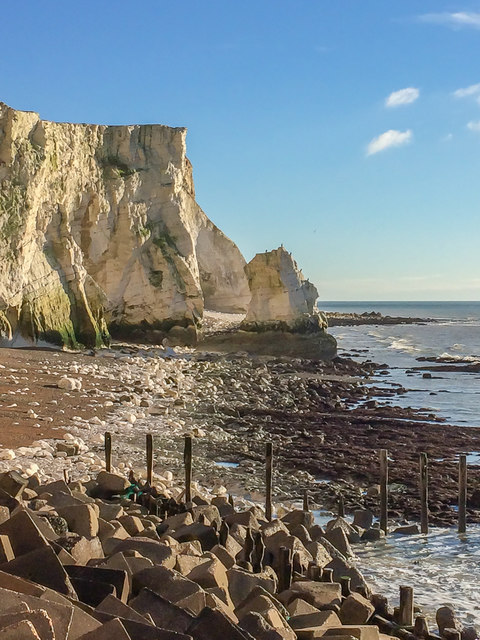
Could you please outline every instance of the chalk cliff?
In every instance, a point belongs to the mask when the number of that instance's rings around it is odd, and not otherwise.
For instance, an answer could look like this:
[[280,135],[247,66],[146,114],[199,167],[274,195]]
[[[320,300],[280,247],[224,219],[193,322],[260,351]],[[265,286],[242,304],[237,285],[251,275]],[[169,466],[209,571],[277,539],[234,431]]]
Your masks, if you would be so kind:
[[244,271],[245,262],[239,250],[207,217],[195,201],[191,164],[186,156],[186,129],[155,125],[109,126],[47,122],[32,112],[19,112],[0,102],[0,337],[12,341],[42,341],[73,346],[79,342],[88,345],[99,345],[109,340],[109,332],[127,336],[161,337],[166,332],[194,341],[205,306],[216,311],[240,312],[247,308],[250,295]]

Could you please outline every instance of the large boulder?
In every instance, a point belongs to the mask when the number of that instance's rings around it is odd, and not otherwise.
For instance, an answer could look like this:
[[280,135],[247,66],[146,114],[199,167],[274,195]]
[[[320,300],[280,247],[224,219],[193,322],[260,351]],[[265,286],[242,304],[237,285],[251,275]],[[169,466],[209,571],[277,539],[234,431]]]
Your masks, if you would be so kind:
[[245,311],[250,296],[244,271],[245,262],[238,249],[207,217],[195,201],[191,164],[186,156],[186,129],[155,125],[108,126],[47,122],[34,113],[17,111],[0,102],[0,341],[17,344],[41,341],[71,346],[81,343],[93,346],[108,342],[109,333],[158,340],[167,334],[175,341],[195,341],[204,306],[222,311]]

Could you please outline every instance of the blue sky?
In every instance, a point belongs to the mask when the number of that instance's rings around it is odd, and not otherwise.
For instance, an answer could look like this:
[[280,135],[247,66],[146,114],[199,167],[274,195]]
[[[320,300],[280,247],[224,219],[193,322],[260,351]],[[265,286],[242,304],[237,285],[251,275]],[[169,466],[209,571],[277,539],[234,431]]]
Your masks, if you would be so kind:
[[155,123],[188,127],[188,154],[193,163],[198,201],[211,219],[238,244],[248,261],[256,253],[285,244],[325,300],[480,300],[480,2],[353,0],[144,0],[140,3],[114,0],[18,0],[3,5],[0,26],[0,99],[15,108],[38,111],[44,119],[112,124]]

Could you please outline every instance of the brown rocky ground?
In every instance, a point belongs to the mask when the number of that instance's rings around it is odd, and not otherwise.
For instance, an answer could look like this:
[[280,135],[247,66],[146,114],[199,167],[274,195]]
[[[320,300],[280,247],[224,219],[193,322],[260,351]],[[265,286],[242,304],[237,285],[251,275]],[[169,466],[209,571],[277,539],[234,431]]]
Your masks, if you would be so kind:
[[[427,451],[430,461],[430,504],[432,524],[447,525],[456,520],[457,454],[479,450],[480,429],[449,426],[438,421],[431,414],[384,405],[375,398],[403,393],[401,387],[387,391],[365,386],[367,375],[388,371],[385,366],[361,365],[342,357],[331,363],[265,358],[249,358],[236,354],[224,356],[197,352],[185,360],[185,372],[194,382],[187,401],[182,401],[183,392],[177,390],[178,399],[170,407],[170,419],[183,419],[188,428],[199,426],[206,434],[195,442],[197,473],[211,481],[218,479],[232,492],[247,492],[260,498],[264,487],[263,459],[265,442],[272,440],[275,448],[275,497],[279,500],[300,499],[306,488],[319,507],[334,508],[341,493],[349,510],[361,505],[377,511],[378,449],[387,448],[390,456],[391,517],[418,519],[418,453]],[[115,423],[115,409],[126,392],[152,406],[162,399],[159,394],[121,381],[125,371],[118,360],[84,354],[36,350],[2,350],[0,355],[0,419],[0,446],[12,448],[27,445],[40,438],[60,438],[66,425],[77,415],[88,421],[95,417]],[[148,415],[130,439],[140,458],[145,428],[158,429],[159,456],[173,473],[182,474],[181,430],[173,437],[164,423],[149,427]],[[56,387],[60,375],[86,363],[90,368],[100,361],[102,365],[94,376],[82,375],[82,391],[69,393]],[[469,466],[469,499],[480,480],[480,467]],[[232,461],[240,466],[230,469],[218,468],[214,461]],[[480,511],[469,510],[469,522],[480,521]],[[116,404],[107,407],[105,392],[111,393]],[[122,436],[122,447],[128,447],[128,437]],[[38,416],[29,415],[37,408]]]
[[[107,378],[98,377],[84,385],[81,393],[67,393],[57,387],[59,373],[68,372],[70,368],[79,358],[78,354],[65,352],[36,349],[0,349],[0,446],[4,448],[14,448],[27,445],[40,438],[60,438],[65,430],[65,424],[75,416],[86,418],[97,416],[101,419],[108,413],[108,409],[95,400],[99,389],[112,390],[112,381]],[[35,411],[37,406],[41,406],[41,416],[33,417],[28,411]],[[90,357],[84,354],[85,359]]]

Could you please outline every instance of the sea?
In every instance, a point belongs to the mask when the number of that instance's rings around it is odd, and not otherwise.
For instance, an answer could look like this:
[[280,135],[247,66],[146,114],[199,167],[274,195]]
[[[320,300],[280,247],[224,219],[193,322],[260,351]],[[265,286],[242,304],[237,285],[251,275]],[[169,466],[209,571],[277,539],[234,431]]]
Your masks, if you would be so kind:
[[[480,302],[330,302],[319,303],[320,310],[352,313],[379,312],[385,316],[426,318],[435,319],[435,323],[396,325],[363,325],[348,327],[333,327],[328,330],[338,340],[339,354],[349,353],[358,361],[369,360],[390,366],[390,375],[374,378],[374,385],[388,387],[399,383],[408,390],[406,394],[396,397],[392,402],[399,406],[427,409],[453,425],[480,426],[480,374],[456,371],[436,373],[429,379],[424,379],[421,372],[407,373],[423,363],[416,360],[421,357],[436,358],[445,361],[468,363],[480,362]],[[389,596],[393,605],[398,604],[399,585],[413,586],[416,601],[430,617],[431,626],[435,629],[435,611],[439,606],[453,605],[464,624],[476,624],[480,631],[480,525],[470,525],[466,534],[458,535],[454,529],[432,528],[428,535],[402,536],[389,535],[385,541],[356,546],[357,564],[374,590]],[[479,451],[470,453],[467,464],[480,464]],[[319,523],[325,517],[319,514]]]
[[[400,384],[409,390],[405,395],[395,397],[391,402],[404,407],[428,408],[451,423],[462,425],[480,426],[480,373],[452,372],[435,373],[431,379],[423,379],[422,372],[408,373],[412,368],[434,363],[424,363],[417,361],[418,357],[439,358],[445,361],[471,363],[480,362],[480,302],[321,302],[321,310],[358,314],[375,311],[387,316],[425,318],[435,319],[435,323],[404,325],[363,325],[348,327],[332,327],[328,331],[337,338],[340,353],[350,353],[357,360],[371,359],[375,362],[389,364],[391,374],[385,377],[384,386],[388,387],[394,384]],[[362,350],[359,354],[354,349]]]

